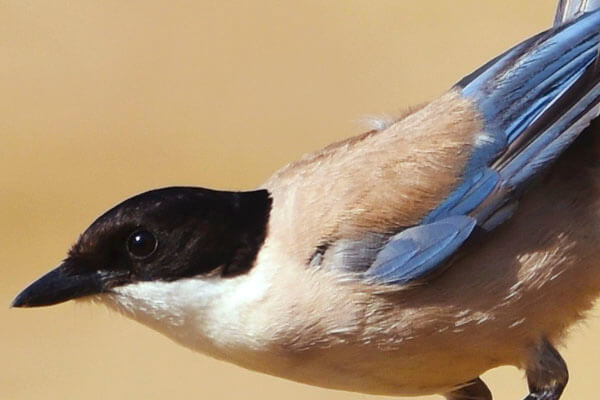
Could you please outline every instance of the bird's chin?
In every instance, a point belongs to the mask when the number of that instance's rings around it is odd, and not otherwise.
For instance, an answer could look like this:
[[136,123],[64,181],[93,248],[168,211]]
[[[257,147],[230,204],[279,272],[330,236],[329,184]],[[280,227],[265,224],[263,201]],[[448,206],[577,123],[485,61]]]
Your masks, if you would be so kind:
[[126,298],[116,291],[112,290],[110,291],[85,297],[75,300],[79,303],[83,303],[106,306],[110,309],[130,318],[134,318],[134,310],[130,307],[125,307],[128,303]]
[[75,303],[80,304],[107,304],[107,300],[114,294],[111,292],[102,292],[104,293],[95,294],[74,299],[73,300]]
[[172,298],[172,292],[177,292],[177,284],[172,282],[152,281],[144,281],[131,283],[112,288],[108,291],[97,295],[91,296],[89,300],[93,302],[106,305],[109,308],[137,321],[160,331],[165,330],[160,328],[162,328],[174,325],[179,327],[183,323],[182,319],[181,310],[175,305],[180,303]]

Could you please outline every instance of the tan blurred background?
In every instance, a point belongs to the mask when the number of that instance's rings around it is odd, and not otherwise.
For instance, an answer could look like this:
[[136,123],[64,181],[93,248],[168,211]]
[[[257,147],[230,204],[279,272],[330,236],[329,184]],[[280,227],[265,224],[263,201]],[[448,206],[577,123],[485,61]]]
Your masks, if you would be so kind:
[[[0,0],[0,337],[0,399],[256,399],[366,399],[370,396],[314,388],[254,373],[190,352],[148,329],[97,306],[68,303],[49,308],[25,310],[7,308],[13,296],[30,281],[59,262],[74,239],[98,214],[125,197],[152,188],[170,185],[192,185],[243,190],[254,187],[280,166],[332,141],[361,132],[359,121],[365,115],[395,112],[438,95],[465,74],[518,41],[550,25],[556,1],[382,1],[163,1],[9,1]],[[565,399],[596,398],[600,321],[593,316],[587,326],[575,328],[564,353],[572,375]],[[498,399],[521,399],[527,388],[520,372],[503,367],[485,375]]]

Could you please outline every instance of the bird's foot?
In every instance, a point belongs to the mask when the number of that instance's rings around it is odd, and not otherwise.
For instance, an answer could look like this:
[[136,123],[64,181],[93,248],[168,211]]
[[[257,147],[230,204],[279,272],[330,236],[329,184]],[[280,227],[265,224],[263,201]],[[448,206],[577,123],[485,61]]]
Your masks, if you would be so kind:
[[531,360],[526,372],[530,393],[524,400],[559,400],[564,389],[568,381],[568,370],[565,362],[555,348],[545,338],[535,349]]
[[463,386],[445,395],[447,400],[492,400],[492,396],[490,391],[484,382],[479,378],[477,378],[471,381],[470,381]]

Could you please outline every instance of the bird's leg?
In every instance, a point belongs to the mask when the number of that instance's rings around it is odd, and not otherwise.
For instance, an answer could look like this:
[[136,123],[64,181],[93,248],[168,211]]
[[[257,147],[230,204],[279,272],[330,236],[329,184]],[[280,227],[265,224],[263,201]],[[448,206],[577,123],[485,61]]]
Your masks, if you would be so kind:
[[473,380],[468,382],[463,386],[445,395],[447,400],[492,400],[492,395],[490,391],[484,382],[479,378]]
[[530,393],[524,400],[558,400],[560,397],[568,381],[568,370],[565,362],[555,348],[545,338],[536,348],[532,359],[527,367],[526,372]]

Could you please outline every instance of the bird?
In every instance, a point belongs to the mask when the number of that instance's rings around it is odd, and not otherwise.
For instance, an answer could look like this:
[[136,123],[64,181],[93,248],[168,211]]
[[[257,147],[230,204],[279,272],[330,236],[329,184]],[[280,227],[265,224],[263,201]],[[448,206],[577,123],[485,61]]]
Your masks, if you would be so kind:
[[593,120],[600,114],[600,1],[559,1],[554,26],[514,46],[465,77],[438,98],[410,110],[380,127],[328,146],[280,169],[253,191],[226,191],[195,187],[164,187],[135,195],[103,213],[81,234],[62,263],[17,294],[11,307],[47,306],[71,300],[99,302],[195,351],[257,371],[321,387],[392,396],[439,394],[450,400],[492,400],[492,394],[479,375],[502,364],[524,369],[529,389],[526,400],[559,400],[568,380],[568,368],[555,347],[563,341],[568,328],[583,318],[600,293],[600,143]]

